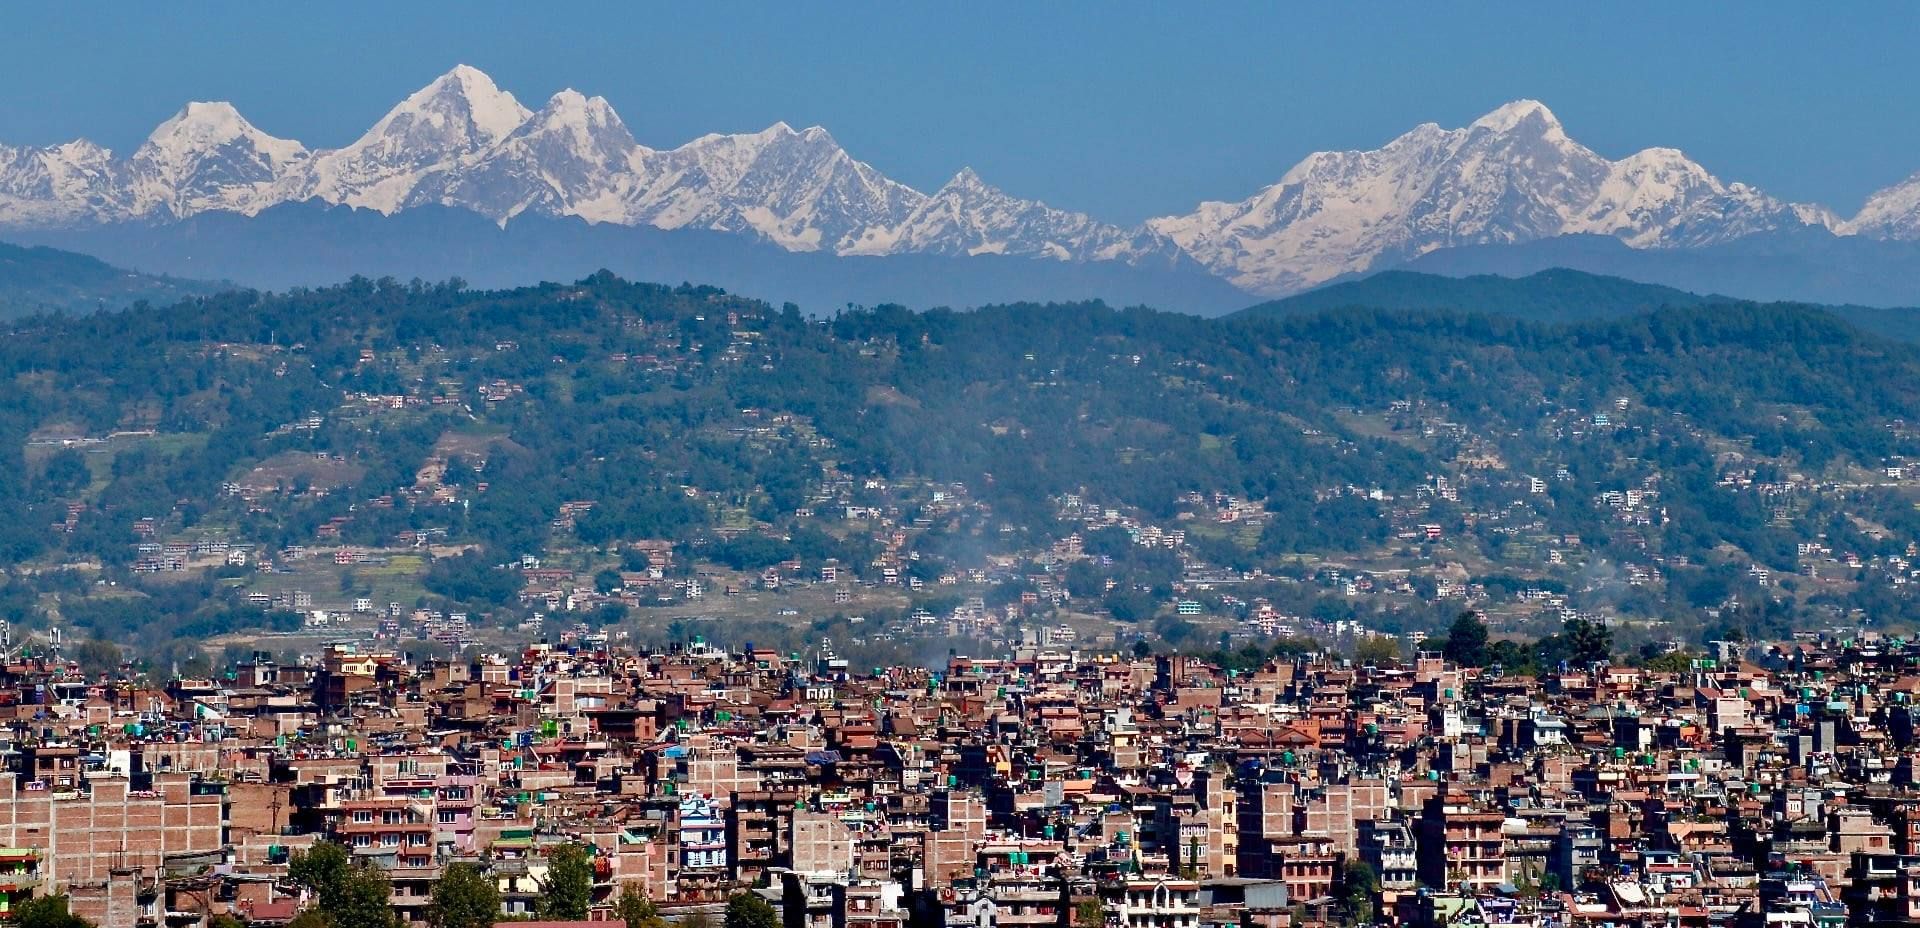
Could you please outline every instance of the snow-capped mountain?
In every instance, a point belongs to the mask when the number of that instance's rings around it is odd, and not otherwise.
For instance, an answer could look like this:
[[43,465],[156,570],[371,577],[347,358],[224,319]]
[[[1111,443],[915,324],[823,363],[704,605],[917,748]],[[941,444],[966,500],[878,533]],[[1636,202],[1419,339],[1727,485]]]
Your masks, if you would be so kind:
[[1070,260],[1119,260],[1131,262],[1154,256],[1172,257],[1177,251],[1171,242],[1143,228],[1128,229],[1099,222],[1084,214],[1054,209],[1041,202],[1016,198],[984,182],[972,168],[965,168],[932,196],[924,198],[898,224],[872,227],[843,252],[849,254],[927,253],[949,255],[997,254]]
[[474,157],[439,164],[415,185],[404,205],[434,203],[471,209],[503,223],[525,212],[553,216],[571,215],[598,222],[625,220],[622,204],[635,185],[645,181],[649,152],[637,143],[605,98],[586,96],[570,89],[558,93],[496,144]]
[[63,144],[43,147],[11,147],[0,144],[0,226],[45,226],[115,219],[125,215],[118,166],[110,151],[84,139]]
[[462,64],[403,100],[356,141],[343,148],[321,152],[283,180],[279,190],[283,201],[315,199],[390,213],[404,206],[417,183],[430,174],[455,167],[463,159],[476,158],[499,143],[533,115],[509,93],[498,88],[486,74]]
[[820,126],[797,131],[782,121],[756,134],[708,135],[648,159],[654,175],[628,199],[624,221],[666,229],[693,228],[756,234],[791,251],[842,251],[868,229],[896,224],[926,197],[921,193],[890,179],[866,163],[855,160]]
[[182,218],[213,209],[251,214],[274,202],[274,186],[309,155],[300,142],[275,138],[252,126],[230,103],[194,101],[159,126],[135,152],[124,170],[125,207],[134,215],[160,214]]
[[575,217],[592,223],[725,232],[755,237],[790,251],[866,257],[904,254],[1017,256],[1048,260],[1195,263],[1250,293],[1281,294],[1454,246],[1516,244],[1568,234],[1601,234],[1641,249],[1691,249],[1770,232],[1801,229],[1920,241],[1920,174],[1879,193],[1850,221],[1822,207],[1784,202],[1744,184],[1723,181],[1675,149],[1654,147],[1613,161],[1575,142],[1547,107],[1530,99],[1509,103],[1456,130],[1424,124],[1372,151],[1316,152],[1297,163],[1273,185],[1240,202],[1202,202],[1195,211],[1127,228],[1006,194],[967,169],[930,195],[901,184],[849,153],[821,126],[797,130],[782,122],[755,133],[706,135],[671,149],[641,145],[606,99],[564,89],[534,113],[479,70],[461,64],[404,99],[354,142],[337,149],[313,150],[258,130],[227,103],[189,103],[124,159],[85,140],[50,147],[0,147],[0,229],[60,228],[134,221],[168,223],[211,211],[255,215],[280,204],[310,201],[387,213],[425,206],[457,207],[505,225],[522,216]]
[[1793,225],[1832,225],[1831,216],[1820,208],[1782,203],[1741,184],[1726,185],[1673,149],[1652,149],[1614,163],[1572,140],[1545,105],[1525,99],[1502,106],[1458,130],[1425,123],[1374,151],[1323,152],[1309,155],[1271,186],[1243,202],[1205,202],[1193,213],[1148,222],[1206,266],[1253,293],[1285,293],[1450,246],[1515,243],[1570,233],[1595,232],[1617,236],[1637,247],[1693,247]]
[[1902,181],[1872,194],[1855,217],[1841,226],[1844,232],[1872,237],[1908,241],[1920,240],[1920,173],[1916,173]]

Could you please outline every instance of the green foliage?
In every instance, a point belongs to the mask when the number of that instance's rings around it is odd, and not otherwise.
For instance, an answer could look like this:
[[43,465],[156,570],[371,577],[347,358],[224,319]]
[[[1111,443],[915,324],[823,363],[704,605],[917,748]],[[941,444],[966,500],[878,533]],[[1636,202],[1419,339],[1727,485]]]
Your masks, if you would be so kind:
[[311,849],[295,852],[289,863],[289,879],[315,892],[317,908],[332,924],[360,928],[389,928],[397,923],[397,917],[391,907],[391,885],[384,872],[370,865],[355,863],[348,848],[333,842],[317,842]]
[[548,869],[540,905],[540,913],[543,918],[558,920],[581,920],[586,918],[591,906],[593,867],[589,849],[583,845],[568,843],[551,848],[547,854]]
[[308,849],[295,851],[289,860],[288,875],[291,881],[312,891],[321,903],[329,907],[344,898],[345,887],[351,875],[352,865],[350,851],[342,844],[321,840]]
[[1537,322],[1568,322],[1613,319],[1670,307],[1697,306],[1717,301],[1673,288],[1556,267],[1517,279],[1486,274],[1457,278],[1407,271],[1388,271],[1250,307],[1238,315],[1277,318],[1362,307],[1387,310],[1460,311],[1521,318]]
[[[90,256],[41,246],[29,247],[0,243],[0,315],[10,318],[32,313],[89,313],[104,309],[118,309],[139,303],[164,304],[225,289],[221,284],[135,273],[108,264]],[[151,306],[141,305],[141,312],[152,312]]]
[[1373,922],[1376,913],[1379,888],[1378,876],[1366,861],[1349,860],[1340,876],[1347,910],[1351,922],[1364,924]]
[[1581,665],[1610,659],[1612,648],[1612,632],[1604,623],[1578,618],[1570,618],[1563,624],[1563,633],[1569,660]]
[[608,569],[597,572],[594,576],[594,586],[597,593],[608,594],[620,589],[623,582],[619,571]]
[[42,469],[41,480],[47,492],[57,496],[71,493],[85,487],[91,482],[92,476],[83,453],[75,449],[67,448],[56,452],[48,458]]
[[[980,510],[925,520],[909,571],[921,580],[1086,528],[1059,522],[1053,500],[1072,492],[1170,524],[1196,495],[1227,495],[1266,507],[1259,532],[1191,532],[1189,546],[1217,565],[1274,569],[1330,554],[1386,555],[1427,545],[1408,518],[1435,521],[1463,557],[1497,559],[1527,543],[1448,501],[1410,518],[1412,488],[1485,450],[1523,474],[1558,475],[1545,493],[1473,505],[1521,505],[1543,535],[1578,535],[1596,562],[1665,558],[1665,590],[1632,593],[1639,613],[1700,619],[1732,599],[1755,611],[1754,634],[1795,627],[1812,605],[1804,598],[1769,605],[1742,573],[1754,562],[1791,572],[1798,541],[1817,535],[1864,556],[1898,554],[1920,531],[1920,515],[1903,489],[1875,488],[1790,509],[1722,485],[1724,449],[1735,448],[1769,475],[1826,475],[1920,454],[1920,351],[1864,335],[1816,308],[1713,302],[1556,326],[1483,315],[1369,310],[1212,320],[1090,303],[914,313],[893,305],[845,312],[822,324],[708,288],[629,284],[602,273],[582,281],[498,292],[381,280],[275,295],[228,293],[157,310],[21,320],[0,345],[0,373],[13,388],[0,402],[0,558],[10,563],[100,562],[113,594],[63,589],[58,608],[87,634],[157,656],[165,643],[298,620],[246,608],[241,593],[217,584],[150,582],[132,574],[138,520],[150,518],[168,541],[211,528],[266,550],[313,542],[320,525],[338,524],[345,543],[383,546],[400,533],[433,530],[474,553],[434,561],[423,581],[431,594],[481,611],[513,607],[522,577],[504,564],[580,544],[607,551],[644,538],[681,542],[677,571],[700,559],[750,571],[790,558],[865,571],[880,548],[872,533],[801,515],[836,480],[961,484]],[[1151,622],[1181,576],[1179,556],[1110,527],[1085,532],[1087,561],[1068,570],[1068,592],[1127,621]],[[1830,594],[1822,609],[1920,621],[1920,590],[1865,584]],[[1625,532],[1595,497],[1655,483],[1662,519]],[[27,445],[30,434],[51,427],[99,437],[134,423],[154,435],[110,442],[85,455]],[[58,570],[13,579],[0,610],[38,619]],[[346,397],[443,388],[448,402],[366,410]],[[408,493],[418,468],[442,455],[456,502]],[[221,486],[275,472],[281,488],[245,502]],[[1632,295],[1564,288],[1570,304],[1639,307]],[[1628,397],[1630,420],[1605,431],[1582,423]],[[1510,566],[1512,584],[1486,579],[1495,596],[1535,583],[1532,569]],[[554,524],[563,503],[585,501],[570,533]],[[1590,631],[1567,645],[1587,656],[1606,650]],[[992,604],[1018,598],[1022,584],[995,585]],[[49,532],[80,501],[72,531]]]
[[119,647],[111,642],[95,638],[83,642],[76,651],[75,658],[83,671],[90,675],[97,675],[111,673],[119,667],[122,657]]
[[1487,627],[1477,614],[1465,611],[1451,624],[1442,653],[1444,658],[1464,667],[1480,667],[1489,664],[1488,637]]
[[756,894],[749,891],[735,892],[729,899],[724,916],[724,928],[780,928],[779,917],[774,907]]
[[1073,928],[1103,928],[1105,921],[1105,909],[1099,899],[1081,899],[1075,904]]
[[496,881],[474,864],[454,863],[447,866],[441,876],[433,885],[427,913],[428,923],[436,928],[489,928],[501,917],[501,898]]
[[621,920],[626,928],[666,928],[667,924],[665,920],[659,913],[656,905],[634,882],[623,885],[614,905],[615,916]]
[[1389,666],[1395,664],[1400,660],[1401,653],[1398,641],[1387,636],[1369,635],[1354,643],[1353,658],[1355,662],[1362,665]]
[[11,917],[17,928],[94,928],[92,923],[70,912],[66,894],[33,897],[12,909]]
[[517,573],[490,562],[486,556],[474,551],[469,551],[455,557],[435,559],[422,583],[427,589],[455,601],[499,606],[512,601],[518,592],[520,579]]

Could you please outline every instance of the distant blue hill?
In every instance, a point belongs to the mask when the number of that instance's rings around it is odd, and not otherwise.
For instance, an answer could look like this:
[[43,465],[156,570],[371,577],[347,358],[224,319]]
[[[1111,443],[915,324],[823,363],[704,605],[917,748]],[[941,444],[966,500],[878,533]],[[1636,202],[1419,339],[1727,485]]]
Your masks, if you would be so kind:
[[632,279],[706,282],[741,295],[798,304],[808,312],[829,314],[845,306],[896,303],[916,308],[1100,299],[1112,305],[1142,305],[1202,315],[1219,315],[1245,305],[1250,296],[1187,261],[1139,268],[1115,262],[1072,262],[997,256],[952,257],[909,255],[869,258],[791,252],[734,234],[590,224],[576,219],[522,216],[503,228],[477,214],[454,208],[422,207],[387,216],[371,211],[304,203],[274,207],[254,217],[211,212],[172,224],[133,223],[13,234],[13,239],[69,249],[142,271],[231,280],[260,289],[326,285],[357,276],[436,280],[458,277],[475,286],[491,288],[576,280],[603,268]]
[[[1663,309],[1724,304],[1730,307],[1755,303],[1721,295],[1704,295],[1664,285],[1564,268],[1550,268],[1515,277],[1489,273],[1458,277],[1394,269],[1249,307],[1233,315],[1242,318],[1282,318],[1358,309],[1398,311],[1475,313],[1551,323],[1567,323],[1611,319]],[[1920,310],[1809,303],[1803,304],[1832,314],[1865,331],[1910,342],[1920,342]]]
[[1720,294],[1757,301],[1792,301],[1827,305],[1920,306],[1920,243],[1832,235],[1820,229],[1753,235],[1715,246],[1689,249],[1633,249],[1612,236],[1565,235],[1516,245],[1473,245],[1435,251],[1399,265],[1397,269],[1455,277],[1490,274],[1519,278],[1552,268],[1566,268],[1701,293]]
[[138,273],[118,268],[91,256],[45,247],[26,247],[0,242],[0,316],[13,317],[42,313],[78,313],[124,308],[142,300],[160,306],[191,297],[211,294],[232,287],[203,281]]

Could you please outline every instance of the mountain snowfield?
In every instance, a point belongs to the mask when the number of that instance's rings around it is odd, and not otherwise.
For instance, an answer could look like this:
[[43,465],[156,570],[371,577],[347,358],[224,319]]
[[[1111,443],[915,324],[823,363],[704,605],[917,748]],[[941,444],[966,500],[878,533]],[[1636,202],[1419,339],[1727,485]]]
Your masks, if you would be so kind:
[[668,150],[640,145],[606,100],[565,89],[532,111],[478,70],[462,64],[404,99],[350,145],[318,151],[259,131],[227,103],[189,103],[125,159],[85,140],[50,147],[0,147],[0,229],[48,229],[132,222],[168,223],[212,211],[252,216],[280,204],[312,201],[387,214],[428,205],[472,210],[504,226],[522,215],[577,218],[590,223],[715,231],[752,236],[787,250],[849,256],[990,254],[1072,262],[1107,261],[1170,266],[1189,261],[1253,294],[1280,295],[1454,246],[1516,244],[1570,234],[1607,234],[1637,249],[1695,249],[1763,233],[1808,229],[1897,240],[1920,240],[1920,173],[1873,196],[1857,216],[1844,221],[1822,206],[1784,202],[1744,184],[1723,181],[1673,148],[1652,148],[1612,161],[1575,142],[1545,105],[1529,100],[1511,102],[1456,130],[1424,124],[1372,151],[1315,152],[1245,201],[1201,203],[1193,212],[1124,227],[1007,194],[966,169],[929,196],[854,158],[820,127],[797,130],[781,122],[758,133],[707,135]]

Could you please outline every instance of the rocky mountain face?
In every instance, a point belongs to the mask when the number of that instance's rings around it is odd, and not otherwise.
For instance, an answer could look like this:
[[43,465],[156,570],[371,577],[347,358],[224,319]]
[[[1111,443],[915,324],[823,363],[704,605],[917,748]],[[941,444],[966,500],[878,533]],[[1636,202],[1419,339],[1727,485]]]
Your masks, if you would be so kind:
[[595,224],[713,231],[755,237],[790,251],[867,257],[905,254],[1014,256],[1068,262],[1195,263],[1249,293],[1282,294],[1453,247],[1517,244],[1573,234],[1606,234],[1638,249],[1698,249],[1758,234],[1806,229],[1895,240],[1920,239],[1920,174],[1875,195],[1858,216],[1844,221],[1822,206],[1783,202],[1747,185],[1723,181],[1675,149],[1652,148],[1612,161],[1574,141],[1551,111],[1538,102],[1516,100],[1457,130],[1424,124],[1374,150],[1313,153],[1245,201],[1201,203],[1193,212],[1124,227],[1008,194],[966,169],[930,196],[899,183],[849,154],[821,127],[796,130],[782,122],[758,133],[705,135],[674,149],[640,145],[607,100],[564,89],[532,112],[480,71],[463,64],[406,98],[349,146],[316,151],[258,130],[227,103],[189,103],[125,159],[84,140],[51,147],[0,147],[0,229],[40,229],[127,222],[173,222],[211,211],[252,215],[277,205],[312,201],[387,214],[429,205],[470,210],[504,226],[522,216],[573,217]]

